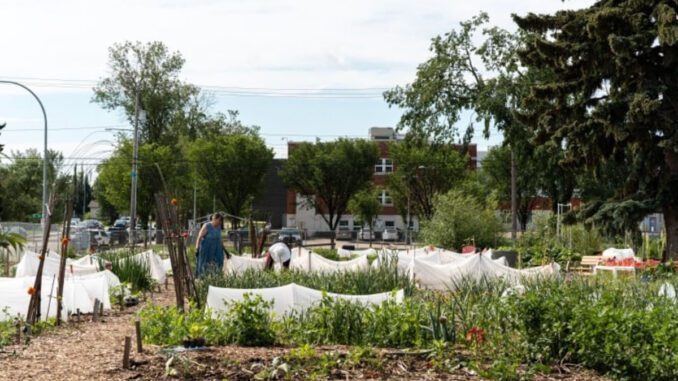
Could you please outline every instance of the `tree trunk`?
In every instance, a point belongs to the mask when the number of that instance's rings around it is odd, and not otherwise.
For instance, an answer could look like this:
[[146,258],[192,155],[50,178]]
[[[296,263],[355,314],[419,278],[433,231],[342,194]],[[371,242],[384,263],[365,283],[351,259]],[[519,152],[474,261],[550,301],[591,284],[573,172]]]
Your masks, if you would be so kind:
[[663,211],[666,234],[666,246],[663,255],[663,261],[670,259],[674,261],[678,261],[678,205],[670,204],[665,206]]
[[514,150],[511,147],[511,209],[512,221],[511,238],[514,245],[515,245],[517,237],[517,227],[518,223],[517,208],[517,167]]
[[[674,193],[670,195],[670,199],[665,201],[663,208],[664,220],[666,235],[666,245],[662,260],[665,261],[669,259],[676,261],[678,259],[678,200]],[[668,151],[665,155],[665,160],[668,170],[668,183],[675,189],[676,178],[678,178],[678,154]]]

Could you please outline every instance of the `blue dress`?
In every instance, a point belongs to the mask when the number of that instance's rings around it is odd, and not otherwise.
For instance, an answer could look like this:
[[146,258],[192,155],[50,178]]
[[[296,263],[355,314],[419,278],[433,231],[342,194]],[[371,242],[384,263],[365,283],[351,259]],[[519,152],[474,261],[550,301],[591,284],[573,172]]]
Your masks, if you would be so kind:
[[221,229],[215,228],[209,221],[206,225],[207,232],[200,243],[199,250],[199,254],[197,259],[196,276],[199,277],[208,271],[216,271],[221,272],[223,271],[224,255],[223,245],[221,239]]

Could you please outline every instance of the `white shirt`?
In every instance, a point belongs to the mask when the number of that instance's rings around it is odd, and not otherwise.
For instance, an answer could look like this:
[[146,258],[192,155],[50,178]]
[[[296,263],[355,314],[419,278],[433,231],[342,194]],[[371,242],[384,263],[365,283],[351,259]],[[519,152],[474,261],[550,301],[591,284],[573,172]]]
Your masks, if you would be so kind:
[[270,247],[268,251],[270,254],[274,262],[281,264],[291,259],[291,251],[285,243],[279,242],[274,244]]

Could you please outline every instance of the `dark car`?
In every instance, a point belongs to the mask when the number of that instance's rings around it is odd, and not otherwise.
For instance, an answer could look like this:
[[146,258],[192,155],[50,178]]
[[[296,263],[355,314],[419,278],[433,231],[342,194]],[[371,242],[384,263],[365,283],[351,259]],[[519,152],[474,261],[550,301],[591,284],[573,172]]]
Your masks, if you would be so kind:
[[120,219],[115,221],[115,223],[108,230],[110,238],[110,244],[126,244],[129,239],[129,234],[127,230],[128,228],[128,221]]
[[302,241],[302,235],[300,230],[295,228],[283,228],[278,235],[278,240],[282,240],[286,238],[290,238],[290,242],[297,243],[301,243]]
[[97,220],[93,219],[88,219],[90,220],[85,220],[81,222],[80,221],[79,227],[81,227],[88,230],[95,229],[99,230],[104,229],[104,227],[102,223]]

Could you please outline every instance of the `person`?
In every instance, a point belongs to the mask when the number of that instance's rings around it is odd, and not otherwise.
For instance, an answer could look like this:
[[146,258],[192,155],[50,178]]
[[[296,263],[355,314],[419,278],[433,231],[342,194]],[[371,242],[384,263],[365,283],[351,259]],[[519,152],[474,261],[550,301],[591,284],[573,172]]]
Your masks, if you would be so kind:
[[289,269],[290,264],[292,255],[291,256],[292,238],[290,237],[284,237],[282,241],[277,242],[268,248],[265,257],[265,264],[264,266],[265,270],[269,270],[273,268],[274,263],[280,263],[284,269]]
[[208,271],[223,271],[224,259],[224,252],[223,243],[221,237],[221,233],[223,225],[223,216],[216,212],[212,217],[210,222],[205,223],[200,230],[196,242],[196,252],[197,258],[196,273],[196,277],[200,277]]

